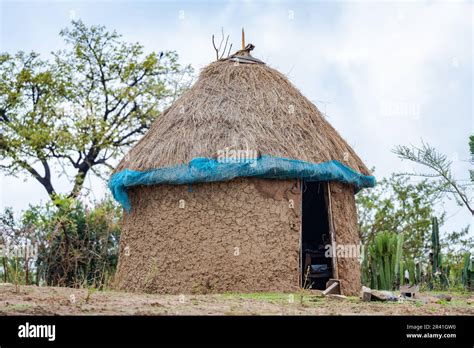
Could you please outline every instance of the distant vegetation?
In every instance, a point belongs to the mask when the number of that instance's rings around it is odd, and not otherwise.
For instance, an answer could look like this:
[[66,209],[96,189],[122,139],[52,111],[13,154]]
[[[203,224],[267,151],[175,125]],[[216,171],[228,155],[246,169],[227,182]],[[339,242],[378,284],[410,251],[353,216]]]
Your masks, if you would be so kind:
[[[424,142],[420,148],[404,146],[397,147],[394,151],[400,158],[420,164],[428,172],[394,174],[389,178],[382,179],[374,189],[365,190],[357,195],[357,201],[361,239],[365,249],[364,260],[362,264],[362,281],[365,285],[378,289],[394,290],[405,283],[419,284],[430,289],[463,288],[474,289],[474,238],[469,235],[469,225],[459,231],[441,231],[446,213],[441,210],[439,203],[444,199],[451,197],[462,207],[473,213],[472,204],[472,191],[474,176],[472,170],[468,182],[457,180],[451,172],[451,160]],[[470,138],[470,151],[474,156],[474,136]],[[408,281],[405,281],[405,271],[408,271]],[[421,178],[417,183],[412,179]]]
[[111,200],[106,200],[98,203],[92,208],[87,207],[77,199],[69,198],[57,198],[54,203],[49,203],[45,206],[30,207],[17,220],[10,208],[0,215],[1,235],[4,241],[8,241],[2,259],[2,271],[0,275],[2,281],[17,284],[28,284],[77,287],[94,287],[101,288],[109,285],[113,278],[117,264],[122,209]]

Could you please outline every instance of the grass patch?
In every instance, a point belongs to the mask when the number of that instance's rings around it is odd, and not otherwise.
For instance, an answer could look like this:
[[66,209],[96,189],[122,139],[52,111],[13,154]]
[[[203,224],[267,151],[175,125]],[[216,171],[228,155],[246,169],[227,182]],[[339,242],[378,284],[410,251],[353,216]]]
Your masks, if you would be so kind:
[[354,303],[359,303],[363,301],[358,297],[356,296],[349,296],[346,298],[346,302],[347,301]]
[[[454,307],[458,307],[469,308],[470,306],[470,305],[466,300],[460,299],[452,299],[451,301],[447,301],[443,300],[442,301],[446,302],[446,305]],[[437,302],[440,303],[441,301]]]
[[464,289],[451,289],[447,290],[425,290],[421,291],[422,294],[427,295],[434,295],[432,296],[439,295],[443,295],[441,294],[456,296],[458,296],[469,295],[473,293],[468,290]]
[[8,310],[13,311],[22,312],[27,311],[27,310],[32,308],[33,306],[29,304],[11,304],[8,306]]
[[414,303],[416,307],[421,307],[425,304],[421,301],[417,301]]
[[276,302],[289,301],[290,295],[294,295],[293,296],[296,302],[297,294],[274,293],[272,292],[263,292],[259,293],[226,293],[222,294],[223,297],[229,299],[249,299],[261,301],[272,302]]

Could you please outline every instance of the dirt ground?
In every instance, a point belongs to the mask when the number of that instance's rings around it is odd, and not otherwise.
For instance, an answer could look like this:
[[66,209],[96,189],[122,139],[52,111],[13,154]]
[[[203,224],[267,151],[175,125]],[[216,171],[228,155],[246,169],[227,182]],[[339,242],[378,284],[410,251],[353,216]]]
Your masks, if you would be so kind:
[[364,302],[356,297],[339,298],[335,297],[323,297],[317,293],[304,292],[294,294],[272,293],[192,295],[166,295],[140,294],[111,291],[102,291],[53,287],[20,286],[17,290],[12,284],[0,284],[0,315],[474,315],[474,293],[451,293],[452,297],[451,301],[434,298],[435,293],[423,293],[430,299],[398,302]]

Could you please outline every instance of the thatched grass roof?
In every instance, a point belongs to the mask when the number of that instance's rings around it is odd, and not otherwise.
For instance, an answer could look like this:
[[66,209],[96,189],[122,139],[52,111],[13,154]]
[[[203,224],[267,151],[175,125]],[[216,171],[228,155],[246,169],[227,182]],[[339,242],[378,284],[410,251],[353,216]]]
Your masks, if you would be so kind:
[[197,157],[215,158],[217,153],[225,149],[243,150],[248,149],[263,154],[318,163],[337,159],[342,163],[363,174],[370,175],[369,170],[349,145],[328,122],[318,109],[293,86],[284,75],[264,64],[240,64],[228,59],[214,62],[202,70],[197,82],[162,114],[158,117],[144,137],[134,146],[118,165],[116,172],[126,169],[144,171],[150,169],[186,163]]

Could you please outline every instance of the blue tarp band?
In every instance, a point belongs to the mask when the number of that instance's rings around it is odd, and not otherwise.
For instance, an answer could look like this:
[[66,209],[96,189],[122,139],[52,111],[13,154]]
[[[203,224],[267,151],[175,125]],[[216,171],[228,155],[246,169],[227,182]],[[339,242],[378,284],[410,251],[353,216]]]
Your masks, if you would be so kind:
[[113,175],[108,183],[114,197],[129,213],[131,209],[131,204],[127,192],[127,188],[139,185],[172,184],[177,185],[204,182],[228,181],[238,177],[252,177],[272,179],[303,179],[309,181],[337,181],[355,186],[356,190],[366,187],[373,187],[376,183],[375,177],[361,174],[336,160],[316,164],[304,161],[263,155],[259,158],[242,161],[220,161],[208,158],[195,158],[187,164],[182,164],[143,171],[137,171],[126,169]]

